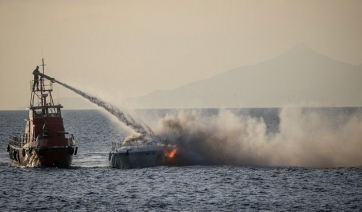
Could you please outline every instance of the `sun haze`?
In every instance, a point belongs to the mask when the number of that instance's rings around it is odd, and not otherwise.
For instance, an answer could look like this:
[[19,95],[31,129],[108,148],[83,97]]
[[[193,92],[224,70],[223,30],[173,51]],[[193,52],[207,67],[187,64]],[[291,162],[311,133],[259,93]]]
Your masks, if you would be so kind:
[[[78,88],[117,103],[129,98],[145,95],[153,91],[174,89],[191,82],[208,78],[237,67],[251,65],[263,62],[279,55],[299,43],[304,42],[312,49],[333,59],[358,66],[362,64],[362,2],[358,0],[336,1],[270,1],[266,0],[254,1],[229,0],[225,1],[212,0],[154,1],[14,1],[1,0],[0,5],[0,87],[1,102],[0,110],[13,110],[26,107],[28,103],[33,70],[45,57],[46,74]],[[55,98],[66,99],[78,98],[76,94],[56,85]],[[86,105],[91,103],[79,102]]]

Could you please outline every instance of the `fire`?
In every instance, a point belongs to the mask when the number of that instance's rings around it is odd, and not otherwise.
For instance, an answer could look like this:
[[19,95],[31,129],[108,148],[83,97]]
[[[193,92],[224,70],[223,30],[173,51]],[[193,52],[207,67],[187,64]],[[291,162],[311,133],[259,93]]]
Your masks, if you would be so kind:
[[177,148],[175,148],[170,152],[166,151],[165,154],[166,157],[173,158],[177,151]]

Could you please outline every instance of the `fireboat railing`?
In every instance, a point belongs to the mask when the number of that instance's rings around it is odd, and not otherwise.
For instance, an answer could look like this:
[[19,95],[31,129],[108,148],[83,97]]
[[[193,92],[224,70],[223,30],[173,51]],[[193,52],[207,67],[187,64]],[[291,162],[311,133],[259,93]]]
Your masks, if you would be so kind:
[[[53,84],[51,80],[43,79],[38,81],[40,82],[39,83],[36,87],[35,85],[35,89],[34,91],[53,91]],[[33,91],[34,82],[34,80],[30,81],[30,91]],[[41,82],[42,80],[43,82],[43,83]],[[40,89],[37,89],[38,88]]]
[[9,136],[10,142],[8,142],[12,145],[17,146],[23,146],[26,142],[24,140],[25,133],[24,135],[13,135],[15,134]]
[[[13,134],[9,136],[10,142],[9,140],[9,144],[16,146],[22,146],[28,143],[29,143],[33,142],[37,140],[36,138],[32,138],[29,140],[27,136],[29,136],[26,134]],[[68,139],[70,147],[71,146],[75,146],[76,144],[76,140],[75,142],[73,134],[72,134],[65,135],[65,138]]]

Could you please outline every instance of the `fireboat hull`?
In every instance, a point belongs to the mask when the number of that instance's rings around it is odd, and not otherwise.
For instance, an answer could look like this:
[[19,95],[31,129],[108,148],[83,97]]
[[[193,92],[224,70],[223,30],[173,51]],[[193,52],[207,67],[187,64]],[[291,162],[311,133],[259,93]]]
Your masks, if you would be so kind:
[[9,156],[12,161],[12,165],[15,166],[38,167],[53,167],[66,168],[71,166],[72,161],[73,157],[76,153],[77,149],[76,147],[38,147],[20,148],[9,144],[8,148]]

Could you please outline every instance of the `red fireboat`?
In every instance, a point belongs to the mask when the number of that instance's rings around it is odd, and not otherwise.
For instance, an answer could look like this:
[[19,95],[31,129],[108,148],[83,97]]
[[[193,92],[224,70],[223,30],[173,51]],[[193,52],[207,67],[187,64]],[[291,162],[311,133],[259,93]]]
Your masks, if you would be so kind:
[[42,63],[43,73],[37,72],[40,77],[38,81],[37,86],[33,86],[36,80],[32,80],[30,84],[31,94],[29,113],[29,117],[26,121],[25,133],[21,135],[10,135],[10,140],[7,149],[13,166],[40,167],[68,167],[72,164],[73,155],[76,155],[78,148],[73,136],[64,130],[63,120],[60,109],[64,107],[59,104],[55,106],[52,95],[54,79],[44,74],[44,59],[42,59]]

